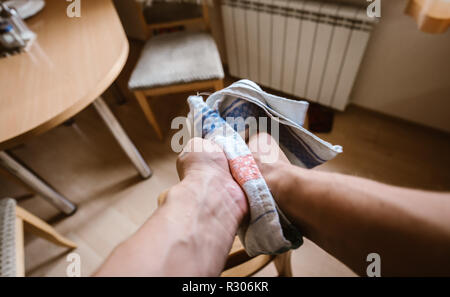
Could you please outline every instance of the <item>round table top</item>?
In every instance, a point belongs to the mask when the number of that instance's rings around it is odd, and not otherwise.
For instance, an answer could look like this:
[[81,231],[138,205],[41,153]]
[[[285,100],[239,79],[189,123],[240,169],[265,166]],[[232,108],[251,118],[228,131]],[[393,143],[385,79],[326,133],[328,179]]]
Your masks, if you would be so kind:
[[46,7],[39,13],[26,22],[37,35],[37,39],[28,52],[6,58],[0,58],[0,151],[22,142],[31,136],[47,131],[78,113],[101,95],[116,78],[124,66],[128,55],[129,45],[118,15],[111,0],[81,1],[81,17],[69,18],[66,12],[71,2],[56,0],[47,0]]

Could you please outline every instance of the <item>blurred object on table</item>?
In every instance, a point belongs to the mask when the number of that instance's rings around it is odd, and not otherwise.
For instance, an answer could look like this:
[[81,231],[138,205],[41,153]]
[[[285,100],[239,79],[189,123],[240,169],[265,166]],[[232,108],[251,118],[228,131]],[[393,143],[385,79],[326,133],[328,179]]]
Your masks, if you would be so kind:
[[13,7],[15,8],[22,19],[26,19],[36,14],[42,10],[45,6],[45,1],[43,0],[10,0],[3,3],[9,7]]
[[[36,34],[30,30],[23,20],[18,11],[15,7],[6,5],[8,4],[1,2],[0,3],[0,56],[8,56],[12,54],[19,53],[22,51],[27,51],[33,42],[36,38]],[[13,2],[12,0],[7,2]]]

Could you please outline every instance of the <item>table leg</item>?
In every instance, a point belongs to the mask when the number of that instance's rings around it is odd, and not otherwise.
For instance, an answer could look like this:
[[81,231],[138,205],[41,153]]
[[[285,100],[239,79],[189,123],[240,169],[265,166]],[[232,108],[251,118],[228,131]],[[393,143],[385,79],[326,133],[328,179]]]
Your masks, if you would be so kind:
[[93,105],[108,127],[124,151],[128,156],[135,166],[143,178],[149,178],[152,174],[152,172],[142,157],[123,129],[120,124],[111,111],[107,105],[101,97],[93,102]]
[[19,162],[11,155],[4,151],[0,151],[0,166],[4,167],[5,169],[27,185],[33,191],[52,204],[57,208],[67,215],[72,215],[77,209],[76,205],[63,196],[54,189],[40,178],[24,165]]

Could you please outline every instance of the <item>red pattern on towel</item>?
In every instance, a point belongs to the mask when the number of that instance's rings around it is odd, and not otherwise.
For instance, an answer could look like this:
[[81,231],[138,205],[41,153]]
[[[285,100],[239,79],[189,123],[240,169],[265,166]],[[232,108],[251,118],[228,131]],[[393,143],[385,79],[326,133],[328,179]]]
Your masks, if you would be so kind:
[[229,163],[232,175],[238,183],[242,186],[248,181],[260,178],[262,178],[262,176],[252,155],[248,153],[248,155],[238,157],[229,161]]

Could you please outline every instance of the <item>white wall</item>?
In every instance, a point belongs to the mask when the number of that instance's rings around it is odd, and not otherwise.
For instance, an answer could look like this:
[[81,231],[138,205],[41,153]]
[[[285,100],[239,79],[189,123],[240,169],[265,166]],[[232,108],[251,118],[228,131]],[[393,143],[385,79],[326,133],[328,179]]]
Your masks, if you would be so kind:
[[403,13],[407,1],[399,0],[381,0],[382,16],[373,33],[353,90],[351,99],[354,104],[404,119],[450,132],[450,31],[443,34],[429,34],[419,31],[413,19]]

